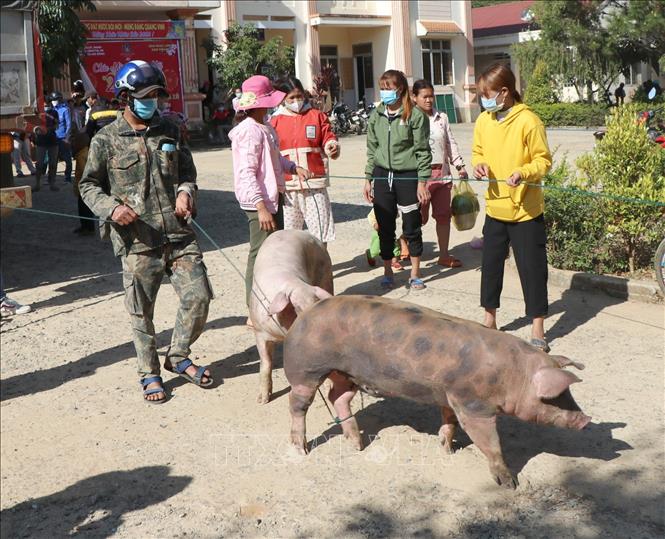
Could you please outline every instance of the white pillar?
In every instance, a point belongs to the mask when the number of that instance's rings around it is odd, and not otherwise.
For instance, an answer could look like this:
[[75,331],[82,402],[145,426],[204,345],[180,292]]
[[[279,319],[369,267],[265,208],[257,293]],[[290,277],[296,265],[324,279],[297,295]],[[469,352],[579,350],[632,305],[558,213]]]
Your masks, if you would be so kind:
[[411,84],[413,78],[410,29],[409,18],[409,5],[408,0],[395,0],[391,2],[392,11],[391,26],[392,39],[391,41],[393,50],[392,55],[395,62],[394,67],[404,73]]
[[464,108],[462,112],[463,120],[467,122],[474,121],[480,111],[476,97],[477,92],[476,87],[472,22],[471,13],[471,2],[463,2],[464,7],[462,11],[462,30],[464,33],[466,41],[466,52],[465,56],[466,62],[466,67],[464,77]]
[[304,2],[297,2],[295,9],[296,13],[296,24],[294,45],[295,51],[296,76],[302,83],[305,88],[311,88],[313,85],[313,77],[317,75],[320,71],[320,53],[318,27],[311,24],[311,16],[315,14],[317,9],[315,0],[308,0]]

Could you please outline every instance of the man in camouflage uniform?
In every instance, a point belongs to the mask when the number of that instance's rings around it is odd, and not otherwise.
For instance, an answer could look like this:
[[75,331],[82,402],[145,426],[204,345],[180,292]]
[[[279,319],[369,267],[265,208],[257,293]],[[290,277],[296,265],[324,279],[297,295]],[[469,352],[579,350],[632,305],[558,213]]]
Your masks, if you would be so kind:
[[131,319],[138,362],[138,371],[144,391],[144,399],[151,403],[163,403],[166,399],[161,378],[156,346],[153,316],[156,298],[163,276],[168,275],[180,299],[180,303],[170,347],[166,355],[165,368],[202,387],[209,387],[212,383],[210,372],[203,367],[198,367],[189,360],[190,346],[200,335],[206,322],[212,292],[194,232],[187,220],[191,217],[196,189],[196,171],[190,151],[180,144],[178,127],[156,114],[157,96],[166,93],[163,74],[157,68],[142,61],[132,61],[124,66],[116,75],[116,93],[128,98],[127,105],[114,122],[101,129],[91,141],[87,163],[80,184],[80,193],[85,203],[100,218],[111,221],[111,239],[115,253],[122,261],[125,304]]

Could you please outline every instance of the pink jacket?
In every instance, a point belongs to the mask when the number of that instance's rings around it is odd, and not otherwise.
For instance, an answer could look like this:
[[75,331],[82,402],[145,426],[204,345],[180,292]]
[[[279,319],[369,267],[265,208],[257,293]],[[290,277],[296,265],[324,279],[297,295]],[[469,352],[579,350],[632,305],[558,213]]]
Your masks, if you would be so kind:
[[263,201],[270,213],[275,214],[278,209],[278,201],[279,193],[285,192],[284,172],[295,173],[296,164],[280,155],[278,137],[271,125],[263,125],[248,117],[230,131],[229,136],[232,142],[232,152],[235,195],[243,210],[256,210],[256,203]]
[[446,113],[434,110],[432,115],[429,116],[430,124],[430,145],[432,152],[432,165],[441,165],[441,176],[445,178],[451,175],[450,163],[456,167],[464,167],[464,161],[452,133]]

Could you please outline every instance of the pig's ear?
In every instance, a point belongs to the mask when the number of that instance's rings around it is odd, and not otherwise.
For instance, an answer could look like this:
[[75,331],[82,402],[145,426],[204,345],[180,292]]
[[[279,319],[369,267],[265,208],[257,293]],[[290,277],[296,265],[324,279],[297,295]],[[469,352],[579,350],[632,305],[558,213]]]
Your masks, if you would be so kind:
[[317,286],[314,287],[316,297],[320,300],[326,299],[333,296],[330,293],[323,289]]
[[542,399],[551,399],[557,397],[573,383],[582,382],[576,375],[568,371],[557,368],[545,367],[540,369],[533,375],[532,380],[535,386],[537,396]]
[[584,370],[585,366],[583,363],[573,361],[566,357],[558,355],[550,355],[550,358],[554,360],[558,365],[559,367],[563,368],[563,367],[571,365],[575,367],[580,370]]
[[283,292],[278,292],[272,301],[269,307],[269,311],[271,315],[275,315],[281,312],[289,305],[290,301],[289,297]]

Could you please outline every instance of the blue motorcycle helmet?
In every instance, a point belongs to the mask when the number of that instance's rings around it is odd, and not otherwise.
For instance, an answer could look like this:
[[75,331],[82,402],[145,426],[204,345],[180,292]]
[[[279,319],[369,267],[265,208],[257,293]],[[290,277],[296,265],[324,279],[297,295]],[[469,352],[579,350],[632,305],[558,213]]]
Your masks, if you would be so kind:
[[127,94],[129,109],[136,115],[145,119],[145,115],[137,111],[137,105],[136,100],[141,100],[156,89],[160,97],[168,97],[169,94],[166,88],[166,81],[163,72],[155,66],[147,62],[140,60],[132,60],[124,65],[116,74],[114,84],[114,91],[117,98],[121,98],[123,93]]
[[154,90],[158,90],[161,96],[168,97],[168,93],[166,89],[166,81],[163,73],[160,69],[153,65],[141,60],[132,60],[124,65],[116,74],[114,84],[114,90],[117,98],[124,90],[128,90],[130,97],[142,98]]

